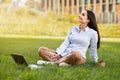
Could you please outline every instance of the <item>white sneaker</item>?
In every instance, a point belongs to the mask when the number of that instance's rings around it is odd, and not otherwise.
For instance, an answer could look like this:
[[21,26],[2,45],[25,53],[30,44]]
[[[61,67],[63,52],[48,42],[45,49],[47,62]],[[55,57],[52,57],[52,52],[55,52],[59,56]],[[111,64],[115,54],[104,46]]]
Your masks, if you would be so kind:
[[30,64],[29,66],[31,70],[32,69],[43,68],[43,66],[39,66],[34,64]]
[[53,66],[54,62],[53,62],[41,60],[38,60],[37,63],[38,65],[47,64],[52,64]]
[[64,62],[63,62],[58,65],[60,66],[71,66],[71,65]]

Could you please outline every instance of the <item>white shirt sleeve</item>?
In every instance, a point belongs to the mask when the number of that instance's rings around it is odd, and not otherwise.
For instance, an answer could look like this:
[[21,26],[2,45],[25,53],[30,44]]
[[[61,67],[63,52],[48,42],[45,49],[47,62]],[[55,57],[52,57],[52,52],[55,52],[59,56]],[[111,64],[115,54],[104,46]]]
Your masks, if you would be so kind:
[[62,44],[61,44],[59,48],[56,49],[56,52],[60,55],[62,56],[67,55],[63,53],[70,43],[69,37],[71,30],[70,30]]
[[98,36],[97,32],[93,34],[90,42],[90,55],[92,59],[96,64],[98,61],[97,48]]

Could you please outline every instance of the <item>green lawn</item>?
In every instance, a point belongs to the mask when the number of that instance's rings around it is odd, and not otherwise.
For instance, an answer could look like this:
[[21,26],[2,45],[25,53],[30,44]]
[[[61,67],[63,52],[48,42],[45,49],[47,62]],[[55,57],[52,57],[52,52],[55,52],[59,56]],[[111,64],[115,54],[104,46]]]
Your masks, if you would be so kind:
[[60,67],[56,65],[43,65],[44,67],[45,68],[32,70],[27,67],[23,66],[19,66],[15,64],[15,63],[10,55],[12,53],[23,54],[29,64],[35,64],[37,60],[42,59],[38,56],[37,51],[40,46],[44,46],[48,47],[52,49],[56,49],[60,44],[63,40],[63,39],[42,38],[20,38],[0,37],[0,80],[120,80],[120,75],[119,77],[120,71],[120,63],[119,59],[120,53],[120,42],[106,42],[102,41],[101,46],[101,47],[98,51],[99,60],[103,60],[102,59],[106,61],[106,67],[103,68],[98,66],[98,65],[93,63],[90,58],[89,55],[89,53],[87,53],[87,60],[86,64],[77,66],[65,67]]

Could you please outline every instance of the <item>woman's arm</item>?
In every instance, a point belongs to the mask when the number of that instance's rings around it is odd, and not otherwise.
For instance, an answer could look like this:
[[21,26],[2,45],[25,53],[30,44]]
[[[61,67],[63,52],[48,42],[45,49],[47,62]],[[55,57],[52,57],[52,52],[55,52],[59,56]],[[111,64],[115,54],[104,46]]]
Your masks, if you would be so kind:
[[60,47],[56,49],[56,53],[59,55],[63,56],[67,54],[63,54],[63,53],[70,43],[69,37],[71,30],[70,30],[66,37],[64,41],[60,46]]
[[97,48],[98,36],[97,32],[96,32],[92,35],[90,43],[90,55],[94,62],[97,63],[98,61]]

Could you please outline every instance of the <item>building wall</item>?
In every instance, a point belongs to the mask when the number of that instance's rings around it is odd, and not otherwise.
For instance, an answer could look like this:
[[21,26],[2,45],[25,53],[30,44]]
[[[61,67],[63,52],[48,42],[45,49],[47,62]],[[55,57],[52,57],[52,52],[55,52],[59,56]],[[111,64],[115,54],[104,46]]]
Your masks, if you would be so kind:
[[98,23],[120,23],[120,0],[42,0],[43,2],[44,11],[50,10],[56,13],[57,14],[63,14],[61,15],[68,14],[72,15],[74,14],[78,15],[82,10],[83,9],[89,9],[93,11],[95,13],[97,20]]

